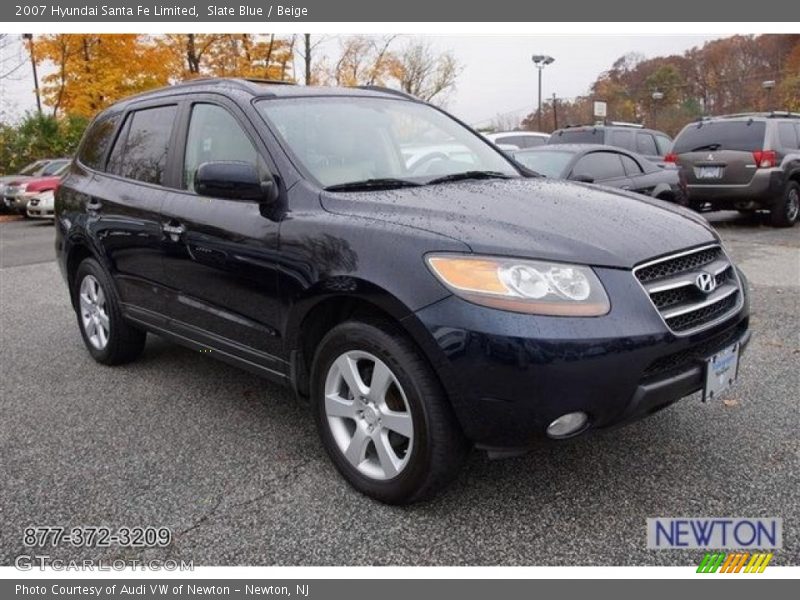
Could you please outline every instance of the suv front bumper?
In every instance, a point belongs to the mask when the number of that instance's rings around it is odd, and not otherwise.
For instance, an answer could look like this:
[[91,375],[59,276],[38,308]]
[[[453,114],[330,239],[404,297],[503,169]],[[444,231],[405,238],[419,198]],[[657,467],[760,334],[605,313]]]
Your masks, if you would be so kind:
[[737,342],[743,350],[750,338],[746,281],[742,281],[745,300],[738,314],[709,329],[682,338],[668,331],[648,297],[640,289],[627,270],[597,269],[612,300],[612,311],[603,317],[587,318],[544,317],[505,312],[478,306],[452,296],[419,311],[416,316],[432,338],[434,350],[428,352],[467,437],[480,446],[494,449],[527,447],[544,434],[549,424],[563,414],[579,411],[589,415],[591,429],[607,428],[643,418],[704,387],[704,359]]

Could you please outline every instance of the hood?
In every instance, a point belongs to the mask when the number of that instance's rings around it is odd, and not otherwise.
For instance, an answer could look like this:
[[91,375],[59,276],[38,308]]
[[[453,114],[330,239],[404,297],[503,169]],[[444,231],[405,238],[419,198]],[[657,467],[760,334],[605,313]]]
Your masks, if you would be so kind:
[[33,178],[31,176],[17,175],[9,175],[7,176],[0,177],[0,183],[6,185],[16,185],[27,181]]
[[677,206],[643,196],[599,187],[542,178],[526,179],[471,181],[384,191],[337,193],[323,192],[322,202],[325,209],[335,213],[362,216],[437,233],[466,243],[475,253],[512,256],[570,262],[599,266],[630,268],[644,260],[680,250],[717,241],[717,236],[703,218]]

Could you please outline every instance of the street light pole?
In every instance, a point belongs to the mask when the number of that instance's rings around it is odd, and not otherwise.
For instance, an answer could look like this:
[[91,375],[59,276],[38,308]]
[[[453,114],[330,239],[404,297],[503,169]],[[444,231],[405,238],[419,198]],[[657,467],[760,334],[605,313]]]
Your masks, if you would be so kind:
[[42,112],[41,97],[40,93],[36,61],[33,34],[28,33],[26,34],[22,34],[22,39],[28,42],[30,56],[33,74],[34,83],[38,114],[41,116]]
[[542,70],[548,65],[553,63],[555,59],[553,57],[546,55],[533,55],[532,60],[538,71],[538,130],[542,131],[543,127],[542,122]]
[[658,103],[664,98],[664,94],[658,90],[652,92],[652,98],[654,102],[653,105],[653,128],[656,128],[657,118]]
[[767,111],[771,110],[771,96],[772,90],[776,85],[776,80],[767,80],[762,82],[762,87],[766,92],[766,109]]

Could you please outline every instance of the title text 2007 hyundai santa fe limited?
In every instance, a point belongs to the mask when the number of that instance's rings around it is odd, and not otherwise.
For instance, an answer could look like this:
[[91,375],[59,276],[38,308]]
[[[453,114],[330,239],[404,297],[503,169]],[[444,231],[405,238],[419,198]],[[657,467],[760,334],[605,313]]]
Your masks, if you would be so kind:
[[95,118],[57,195],[57,251],[86,347],[96,361],[112,366],[137,358],[149,331],[288,385],[310,403],[324,445],[337,469],[356,489],[387,503],[406,503],[428,497],[456,475],[470,445],[499,454],[524,450],[538,435],[561,439],[641,418],[701,389],[706,399],[722,392],[735,378],[740,353],[749,339],[746,282],[703,217],[650,198],[540,177],[516,164],[478,134],[439,109],[398,92],[371,88],[313,88],[254,81],[197,80],[126,99]]

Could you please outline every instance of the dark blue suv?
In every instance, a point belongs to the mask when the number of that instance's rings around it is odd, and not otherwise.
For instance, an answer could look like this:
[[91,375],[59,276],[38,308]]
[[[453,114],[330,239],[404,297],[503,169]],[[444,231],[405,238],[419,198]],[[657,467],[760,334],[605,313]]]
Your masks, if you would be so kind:
[[307,87],[222,79],[193,81],[127,99],[102,112],[91,125],[56,198],[57,252],[87,350],[98,362],[110,365],[133,360],[144,350],[146,333],[153,333],[287,385],[308,402],[331,460],[354,487],[384,502],[405,503],[428,497],[455,475],[470,445],[503,454],[526,448],[538,436],[560,439],[644,417],[700,389],[710,399],[733,382],[740,353],[749,338],[746,284],[713,231],[698,215],[666,203],[632,194],[542,178],[511,161],[484,138],[436,107],[391,90]]

